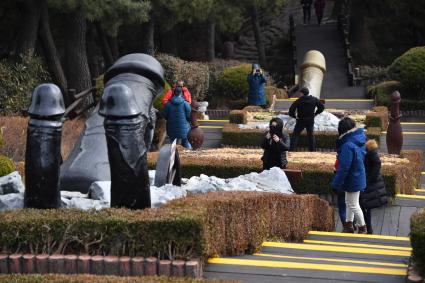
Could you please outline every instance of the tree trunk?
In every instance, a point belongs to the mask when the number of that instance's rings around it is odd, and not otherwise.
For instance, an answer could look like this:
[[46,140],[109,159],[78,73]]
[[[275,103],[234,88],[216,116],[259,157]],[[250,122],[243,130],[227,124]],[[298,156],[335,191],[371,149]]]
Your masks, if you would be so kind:
[[215,30],[216,24],[214,20],[212,19],[211,18],[208,22],[208,26],[207,39],[208,43],[207,54],[207,60],[209,61],[213,61],[215,58]]
[[19,5],[21,12],[21,25],[18,36],[17,45],[15,51],[15,55],[18,61],[21,55],[26,56],[33,56],[35,48],[37,37],[40,15],[40,8],[39,1],[35,0],[27,0],[20,3]]
[[155,20],[153,15],[151,15],[151,17],[148,23],[147,22],[147,27],[145,36],[144,41],[143,52],[152,56],[154,55],[155,49],[154,35],[155,33]]
[[113,62],[114,62],[119,58],[120,54],[118,45],[117,36],[107,36],[108,41],[111,51],[112,56],[113,58]]
[[96,30],[96,26],[92,23],[88,23],[87,30],[87,47],[88,63],[90,71],[91,77],[92,78],[97,78],[103,71],[101,64],[101,50],[99,50],[96,40],[98,37]]
[[41,6],[40,24],[39,31],[39,36],[44,52],[46,62],[52,78],[53,82],[59,86],[63,94],[66,105],[70,105],[71,99],[67,95],[67,82],[60,60],[56,46],[51,32],[50,25],[48,9],[46,1],[42,1]]
[[257,6],[253,5],[251,13],[251,19],[254,31],[254,34],[259,55],[259,62],[262,68],[267,68],[266,54],[263,37],[261,32],[259,19],[258,17],[258,13]]
[[[68,81],[68,87],[76,90],[77,93],[82,91],[91,87],[91,81],[86,49],[86,27],[87,29],[85,14],[83,9],[79,6],[73,13],[66,15],[66,24],[67,28],[66,33],[66,48],[65,53],[66,69],[66,73]],[[88,95],[82,106],[86,106],[92,102],[92,98]]]
[[113,54],[106,35],[102,28],[101,28],[100,24],[96,24],[97,32],[98,33],[101,45],[102,53],[104,58],[105,64],[105,68],[109,68],[114,62]]

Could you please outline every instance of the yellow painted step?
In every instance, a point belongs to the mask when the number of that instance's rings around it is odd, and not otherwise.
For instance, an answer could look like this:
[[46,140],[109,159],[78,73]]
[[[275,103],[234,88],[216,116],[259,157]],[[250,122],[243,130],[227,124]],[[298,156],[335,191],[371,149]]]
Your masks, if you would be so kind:
[[362,243],[342,242],[327,241],[315,240],[305,240],[302,242],[313,244],[322,244],[340,246],[364,247],[369,248],[383,249],[392,250],[408,251],[412,251],[412,247],[407,247],[393,246],[387,245],[367,244]]
[[403,198],[416,199],[421,200],[425,200],[425,196],[421,195],[414,195],[400,194],[396,194],[396,197]]
[[302,269],[313,270],[333,271],[346,272],[367,273],[389,275],[394,275],[405,276],[407,273],[407,269],[384,268],[380,267],[367,267],[347,265],[318,264],[314,263],[307,263],[291,262],[281,261],[259,260],[242,259],[228,258],[212,258],[208,260],[208,264],[222,264],[231,265],[248,266],[259,267],[282,268]]
[[290,259],[308,260],[313,261],[335,262],[352,263],[368,265],[382,266],[395,267],[404,268],[408,268],[407,264],[398,263],[386,262],[379,261],[381,262],[372,261],[356,260],[343,259],[331,258],[313,257],[293,256],[279,255],[275,254],[259,253],[255,253],[254,256],[269,257],[275,258]]
[[207,123],[209,122],[212,123],[229,123],[229,120],[204,120],[200,119],[196,121],[201,122]]
[[199,128],[208,129],[221,129],[224,127],[222,126],[199,126]]
[[312,235],[333,236],[339,237],[360,238],[379,239],[386,240],[390,240],[405,241],[409,242],[410,241],[409,237],[401,237],[391,236],[381,235],[361,234],[341,233],[337,232],[333,232],[313,231],[309,231],[308,235]]
[[410,257],[411,253],[410,251],[390,250],[380,249],[366,248],[348,247],[344,246],[322,245],[309,244],[291,243],[267,242],[265,242],[261,245],[264,247],[269,247],[282,248],[303,250],[332,252],[347,253],[367,254],[380,255],[399,256],[406,257]]

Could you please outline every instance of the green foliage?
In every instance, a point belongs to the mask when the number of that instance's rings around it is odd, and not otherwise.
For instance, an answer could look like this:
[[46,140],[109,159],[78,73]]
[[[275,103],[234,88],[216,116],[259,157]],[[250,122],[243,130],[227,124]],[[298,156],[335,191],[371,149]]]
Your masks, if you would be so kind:
[[198,257],[202,255],[205,248],[202,238],[201,214],[184,210],[155,209],[142,211],[121,209],[112,209],[84,211],[68,209],[50,210],[43,210],[23,209],[0,214],[0,224],[1,230],[0,241],[3,253],[10,253],[15,251],[27,253],[42,253],[79,254],[83,253],[92,255],[99,254],[137,256],[157,256],[163,258],[181,258]]
[[[222,134],[222,144],[224,145],[238,147],[259,147],[263,139],[265,134],[263,130],[259,129],[241,129],[235,124],[228,123],[230,124],[224,126]],[[326,149],[336,149],[336,141],[338,137],[338,132],[321,132],[315,131],[316,143],[316,147]],[[381,129],[379,128],[369,128],[367,132],[367,137],[375,139],[379,142]],[[308,147],[308,141],[305,130],[301,135],[299,140],[298,147]]]
[[49,6],[56,9],[61,13],[73,12],[77,9],[83,9],[88,20],[92,22],[99,22],[103,30],[112,36],[116,36],[120,27],[124,24],[138,23],[142,23],[149,20],[149,13],[151,8],[150,1],[144,0],[124,0],[116,1],[94,0],[87,1],[73,0],[48,0]]
[[[387,81],[374,86],[368,88],[368,93],[370,97],[375,98],[377,106],[385,106],[389,108],[391,103],[390,102],[390,96],[392,92],[400,88],[400,83],[393,81]],[[425,99],[408,99],[404,98],[404,91],[401,94],[402,97],[400,105],[400,111],[404,111],[425,110]]]
[[[0,253],[45,253],[132,256],[152,256],[171,259],[206,258],[216,255],[230,256],[243,254],[244,252],[257,249],[268,236],[281,237],[286,240],[301,241],[312,228],[329,231],[333,229],[333,212],[327,203],[315,196],[305,196],[252,192],[218,192],[214,193],[195,195],[172,201],[160,208],[143,210],[111,209],[85,211],[69,209],[46,210],[24,209],[0,213]],[[311,212],[300,214],[293,207],[301,207]],[[270,215],[285,215],[285,217],[270,217]],[[314,214],[320,214],[322,218],[315,217]]]
[[160,62],[164,69],[165,73],[165,80],[171,84],[175,84],[178,80],[182,79],[185,83],[185,85],[189,90],[192,96],[193,101],[199,100],[203,100],[208,91],[209,85],[209,69],[207,64],[199,62],[191,62],[185,61],[179,58],[166,54],[157,54],[156,59]]
[[163,110],[164,107],[162,103],[162,100],[164,96],[171,88],[170,84],[166,82],[165,85],[164,90],[161,94],[156,97],[153,103],[153,107],[158,110],[160,111]]
[[395,60],[389,68],[388,73],[391,79],[399,81],[403,90],[407,90],[403,94],[405,97],[425,99],[425,46],[420,47],[416,47],[409,50]]
[[15,166],[12,160],[5,156],[1,155],[0,156],[0,177],[7,175],[15,171]]
[[6,113],[21,113],[22,110],[26,110],[29,106],[30,102],[30,95],[32,91],[38,84],[49,81],[50,79],[49,73],[46,71],[40,58],[36,57],[23,57],[20,63],[14,63],[4,59],[0,61],[0,112]]
[[247,122],[247,115],[246,111],[242,110],[231,110],[229,116],[229,122],[235,124],[246,124]]
[[149,276],[129,277],[113,276],[97,275],[81,274],[77,275],[53,274],[12,274],[8,275],[0,275],[0,282],[15,283],[84,283],[88,282],[95,283],[200,283],[204,282],[217,283],[236,283],[236,281],[224,280],[215,280],[197,279],[178,277],[165,277]]
[[251,72],[252,66],[249,64],[245,64],[236,66],[225,69],[220,75],[216,84],[216,95],[223,96],[232,99],[239,99],[247,97],[249,86],[247,81],[247,77]]
[[412,216],[410,224],[410,237],[411,245],[413,249],[412,254],[413,259],[416,265],[417,270],[423,275],[425,275],[425,209],[421,209]]

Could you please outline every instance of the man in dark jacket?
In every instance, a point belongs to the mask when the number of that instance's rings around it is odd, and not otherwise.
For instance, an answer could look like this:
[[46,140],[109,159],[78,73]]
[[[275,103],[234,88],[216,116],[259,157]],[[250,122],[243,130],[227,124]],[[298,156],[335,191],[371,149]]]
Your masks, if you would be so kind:
[[167,121],[166,126],[167,134],[172,142],[175,139],[181,139],[182,146],[191,149],[191,146],[188,140],[187,135],[191,128],[190,124],[191,108],[189,104],[182,96],[183,92],[181,87],[176,87],[173,92],[173,96],[166,105],[164,111],[164,116]]
[[370,140],[366,142],[366,152],[364,164],[365,164],[366,178],[366,187],[365,191],[360,194],[360,205],[362,209],[364,216],[367,228],[368,234],[373,234],[373,230],[371,222],[371,211],[373,208],[377,208],[387,204],[388,201],[386,193],[385,184],[382,176],[380,172],[381,166],[381,162],[380,158],[378,154],[378,143],[374,140]]
[[301,0],[301,4],[303,9],[303,24],[306,25],[308,23],[310,23],[311,13],[311,8],[313,0]]
[[248,104],[252,105],[256,105],[260,106],[265,107],[267,103],[266,101],[265,92],[265,87],[264,87],[267,80],[266,79],[259,65],[257,64],[253,64],[252,67],[252,73],[248,75],[247,79],[249,86],[248,100]]
[[289,137],[287,133],[283,129],[283,121],[279,118],[272,118],[269,125],[269,130],[266,135],[261,145],[264,150],[262,158],[263,164],[263,170],[268,170],[273,167],[286,168],[288,162],[286,157],[286,153],[289,149]]
[[298,120],[296,123],[291,140],[291,151],[294,151],[297,145],[300,134],[305,128],[307,132],[309,145],[309,151],[315,151],[314,126],[314,120],[315,116],[316,116],[324,111],[324,105],[315,97],[309,95],[309,91],[306,87],[302,87],[300,91],[303,95],[292,104],[289,110],[289,116]]

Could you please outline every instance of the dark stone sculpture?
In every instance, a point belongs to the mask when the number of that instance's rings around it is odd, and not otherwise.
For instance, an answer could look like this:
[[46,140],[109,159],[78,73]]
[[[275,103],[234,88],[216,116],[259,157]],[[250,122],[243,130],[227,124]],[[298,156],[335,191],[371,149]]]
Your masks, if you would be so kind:
[[61,159],[61,145],[62,123],[61,119],[65,111],[63,96],[59,88],[53,84],[43,84],[35,88],[32,97],[32,101],[28,112],[30,116],[27,132],[27,139],[25,161],[25,183],[26,187],[24,195],[24,206],[28,208],[59,208],[61,204],[61,199],[59,187],[59,179]]
[[397,90],[391,94],[391,101],[390,112],[389,123],[387,131],[386,140],[387,145],[388,153],[393,154],[400,154],[402,148],[403,142],[403,137],[402,128],[400,122],[401,115],[400,114],[400,105],[401,97],[399,92]]
[[204,134],[201,128],[199,128],[198,117],[198,109],[199,105],[195,100],[193,103],[192,101],[191,120],[191,129],[188,134],[188,139],[193,149],[198,149],[202,146],[204,139]]
[[[86,122],[86,128],[78,140],[67,160],[66,159],[61,167],[60,190],[77,191],[87,193],[91,184],[96,181],[110,181],[111,179],[106,138],[105,139],[104,117],[100,116],[97,107]],[[143,115],[149,118],[150,122],[145,133],[145,143],[147,148],[149,148],[153,134],[156,117],[156,110],[150,107],[149,101],[151,97],[150,91],[156,92],[156,84],[161,84],[163,71],[161,65],[152,57],[142,54],[130,54],[119,59],[108,71],[105,75],[105,83],[109,84],[118,80],[132,89],[137,105],[146,107],[146,111],[144,110]]]
[[99,109],[99,114],[105,117],[104,124],[108,152],[108,156],[111,173],[111,207],[124,207],[136,209],[151,207],[149,177],[147,163],[147,152],[152,141],[155,121],[153,117],[152,102],[157,95],[162,92],[164,85],[163,70],[160,64],[153,57],[142,54],[130,54],[119,59],[107,72],[104,77],[105,87]]

